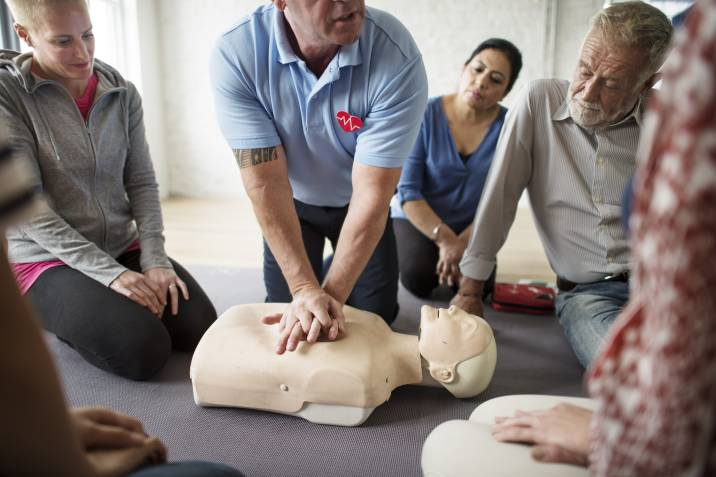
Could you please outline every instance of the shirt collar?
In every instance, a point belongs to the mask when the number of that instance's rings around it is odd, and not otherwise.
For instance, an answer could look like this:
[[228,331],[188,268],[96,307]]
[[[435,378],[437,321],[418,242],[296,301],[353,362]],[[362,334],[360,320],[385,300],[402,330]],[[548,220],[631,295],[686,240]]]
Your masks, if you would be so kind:
[[[278,53],[279,63],[286,64],[302,60],[294,51],[288,38],[284,14],[279,9],[274,9],[274,15],[273,19],[276,45]],[[362,64],[362,59],[360,39],[350,44],[342,46],[337,53],[337,66],[340,68],[346,66],[356,66]]]
[[340,68],[346,66],[356,66],[362,64],[362,57],[360,45],[360,38],[352,43],[341,47],[338,54],[338,67]]
[[275,36],[275,40],[279,59],[279,63],[286,64],[301,60],[294,51],[289,41],[285,26],[285,18],[283,12],[274,7],[274,15],[273,20]]
[[[625,118],[614,124],[609,125],[608,127],[624,124],[632,118],[634,119],[638,126],[642,127],[642,120],[645,108],[646,100],[650,94],[650,90],[648,92],[640,95],[633,109]],[[569,92],[562,103],[552,116],[553,121],[561,121],[572,118],[569,111]]]

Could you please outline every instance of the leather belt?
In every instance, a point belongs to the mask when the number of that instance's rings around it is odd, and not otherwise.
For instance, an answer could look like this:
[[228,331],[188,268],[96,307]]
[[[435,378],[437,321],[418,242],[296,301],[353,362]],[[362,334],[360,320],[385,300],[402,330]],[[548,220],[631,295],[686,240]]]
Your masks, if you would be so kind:
[[[625,271],[618,274],[610,275],[606,276],[601,280],[589,283],[598,283],[612,281],[628,282],[630,277],[630,271]],[[559,291],[569,291],[576,287],[579,283],[572,282],[564,278],[557,276],[556,283]]]

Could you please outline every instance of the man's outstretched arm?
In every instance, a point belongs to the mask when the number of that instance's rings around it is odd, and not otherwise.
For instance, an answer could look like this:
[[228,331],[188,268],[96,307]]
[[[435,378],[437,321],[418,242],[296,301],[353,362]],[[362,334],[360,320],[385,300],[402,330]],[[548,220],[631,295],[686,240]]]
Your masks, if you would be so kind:
[[[293,351],[305,333],[309,342],[315,341],[322,331],[330,339],[335,339],[343,326],[344,318],[341,303],[323,290],[313,271],[303,243],[299,220],[294,206],[292,190],[289,181],[285,154],[282,145],[257,149],[236,149],[234,154],[241,172],[242,180],[265,238],[283,274],[293,298],[291,303],[281,319],[281,335],[276,350],[279,354],[286,350]],[[267,317],[267,323],[276,323],[276,317]],[[294,326],[298,321],[301,326]]]

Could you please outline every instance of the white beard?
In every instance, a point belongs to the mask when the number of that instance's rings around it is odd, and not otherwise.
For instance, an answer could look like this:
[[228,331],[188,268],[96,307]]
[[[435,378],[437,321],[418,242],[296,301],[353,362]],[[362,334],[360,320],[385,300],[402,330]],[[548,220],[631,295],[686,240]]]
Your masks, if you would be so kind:
[[586,102],[580,99],[581,94],[573,96],[570,91],[568,105],[570,114],[573,120],[582,127],[591,128],[607,124],[610,118],[607,117],[599,103]]

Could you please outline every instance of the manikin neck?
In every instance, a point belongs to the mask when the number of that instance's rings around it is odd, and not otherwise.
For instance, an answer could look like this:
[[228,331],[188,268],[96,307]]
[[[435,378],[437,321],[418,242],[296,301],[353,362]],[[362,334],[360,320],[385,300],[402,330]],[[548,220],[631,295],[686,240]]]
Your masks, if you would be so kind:
[[433,378],[430,374],[428,361],[420,355],[418,337],[399,333],[393,333],[389,336],[391,341],[390,347],[394,360],[396,371],[395,375],[405,377],[404,382],[396,383],[396,387],[409,384],[433,387],[444,388],[444,386]]
[[400,333],[390,333],[389,338],[390,342],[388,343],[393,357],[394,376],[398,377],[398,382],[393,383],[396,387],[411,384],[420,384],[423,379],[423,375],[417,337],[413,335],[409,335]]

